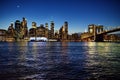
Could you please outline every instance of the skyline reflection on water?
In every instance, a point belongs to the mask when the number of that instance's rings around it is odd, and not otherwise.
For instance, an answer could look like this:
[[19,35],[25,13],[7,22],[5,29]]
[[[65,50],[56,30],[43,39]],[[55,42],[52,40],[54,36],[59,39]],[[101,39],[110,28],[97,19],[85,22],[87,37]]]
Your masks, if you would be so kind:
[[120,44],[118,43],[104,42],[13,42],[15,43],[0,42],[0,80],[14,80],[18,79],[23,80],[27,79],[42,80],[40,79],[47,80],[71,80],[69,79],[78,80],[119,80],[120,72]]

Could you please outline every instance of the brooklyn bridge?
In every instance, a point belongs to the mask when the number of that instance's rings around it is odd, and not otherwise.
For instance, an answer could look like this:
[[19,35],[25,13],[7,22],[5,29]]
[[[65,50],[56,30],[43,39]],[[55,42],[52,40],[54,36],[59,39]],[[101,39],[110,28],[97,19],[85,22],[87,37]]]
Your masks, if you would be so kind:
[[105,29],[103,25],[98,25],[90,24],[92,25],[88,25],[88,32],[85,32],[81,34],[81,40],[84,41],[89,41],[102,42],[104,41],[105,35],[107,35],[107,34],[120,31],[120,27],[118,27],[110,29]]

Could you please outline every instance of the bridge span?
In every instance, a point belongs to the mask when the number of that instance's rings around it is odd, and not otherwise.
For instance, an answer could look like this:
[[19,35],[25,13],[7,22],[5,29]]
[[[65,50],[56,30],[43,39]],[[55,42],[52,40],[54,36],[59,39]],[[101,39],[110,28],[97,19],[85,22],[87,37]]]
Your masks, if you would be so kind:
[[108,30],[103,29],[103,26],[102,25],[98,25],[90,24],[92,25],[88,25],[88,32],[82,33],[81,36],[81,40],[84,41],[89,41],[102,42],[104,41],[104,36],[109,33],[120,31],[120,27],[115,28]]

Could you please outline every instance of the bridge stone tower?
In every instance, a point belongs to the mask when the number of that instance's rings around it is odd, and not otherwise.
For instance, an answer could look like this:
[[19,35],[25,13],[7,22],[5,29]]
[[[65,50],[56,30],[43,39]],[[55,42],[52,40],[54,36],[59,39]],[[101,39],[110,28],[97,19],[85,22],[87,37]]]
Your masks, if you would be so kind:
[[103,25],[99,25],[92,24],[88,25],[88,32],[92,34],[97,34],[103,32]]
[[97,25],[96,28],[96,33],[102,33],[103,31],[103,25]]
[[93,24],[89,24],[91,25],[88,25],[88,33],[92,34],[96,33],[95,27],[97,26]]
[[94,35],[94,41],[97,41],[95,42],[99,41],[103,41],[103,35],[102,34],[100,35],[96,35],[103,32],[103,25],[99,25],[91,24],[89,25],[88,26],[88,33]]

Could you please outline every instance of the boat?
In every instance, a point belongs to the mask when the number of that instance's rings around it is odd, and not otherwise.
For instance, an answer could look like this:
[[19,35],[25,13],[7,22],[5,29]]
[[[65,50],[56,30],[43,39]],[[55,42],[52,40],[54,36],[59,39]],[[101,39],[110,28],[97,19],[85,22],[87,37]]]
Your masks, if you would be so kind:
[[30,37],[29,42],[45,42],[49,40],[45,37]]

